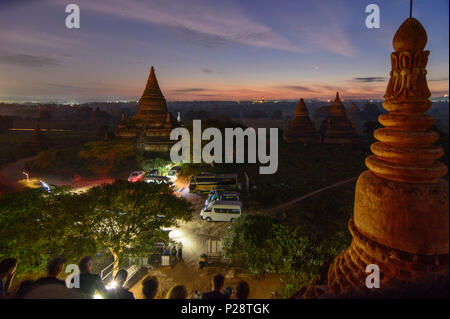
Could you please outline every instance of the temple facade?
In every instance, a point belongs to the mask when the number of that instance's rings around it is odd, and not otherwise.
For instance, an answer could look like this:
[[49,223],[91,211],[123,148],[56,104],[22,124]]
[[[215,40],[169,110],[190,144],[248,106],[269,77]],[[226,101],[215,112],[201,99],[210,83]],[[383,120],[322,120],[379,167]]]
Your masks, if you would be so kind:
[[347,117],[345,108],[339,97],[339,93],[336,93],[336,97],[333,103],[331,104],[327,118],[322,122],[319,132],[321,133],[322,143],[327,144],[358,144],[359,140],[355,128],[353,124]]
[[[439,138],[439,134],[429,129],[433,123],[432,116],[424,114],[431,106],[430,95],[426,78],[426,68],[429,52],[424,50],[427,40],[427,34],[420,22],[414,18],[408,18],[400,27],[394,36],[393,43],[394,51],[391,55],[392,70],[384,98],[383,107],[390,113],[379,115],[379,121],[384,127],[376,130],[374,136],[378,141],[371,145],[372,154],[366,158],[366,166],[370,169],[361,174],[356,184],[354,213],[349,222],[349,229],[353,238],[350,247],[334,260],[328,270],[328,291],[334,295],[359,294],[383,294],[387,296],[396,296],[416,290],[423,293],[445,283],[448,294],[449,262],[449,190],[448,181],[440,178],[447,174],[447,167],[437,160],[444,155],[444,150],[440,147],[433,145]],[[367,276],[366,267],[371,264],[378,266],[380,273],[380,289],[368,289],[366,285]]]
[[320,138],[314,124],[309,117],[309,113],[303,99],[300,99],[298,104],[294,113],[294,117],[290,120],[283,134],[283,137],[286,142],[290,143],[313,144],[320,143]]
[[153,66],[151,66],[150,73],[143,94],[139,101],[139,106],[138,111],[134,116],[127,120],[122,115],[122,119],[115,134],[121,138],[132,139],[136,141],[138,147],[146,151],[167,152],[176,141],[170,141],[170,134],[176,123],[167,109],[166,101],[159,87]]

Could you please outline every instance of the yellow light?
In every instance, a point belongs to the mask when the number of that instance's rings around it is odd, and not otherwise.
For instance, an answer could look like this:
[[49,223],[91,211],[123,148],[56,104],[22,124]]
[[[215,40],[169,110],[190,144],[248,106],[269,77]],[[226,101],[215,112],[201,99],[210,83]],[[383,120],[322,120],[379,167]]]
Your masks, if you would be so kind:
[[96,299],[103,299],[103,298],[100,294],[96,293],[97,294],[94,294],[93,298]]

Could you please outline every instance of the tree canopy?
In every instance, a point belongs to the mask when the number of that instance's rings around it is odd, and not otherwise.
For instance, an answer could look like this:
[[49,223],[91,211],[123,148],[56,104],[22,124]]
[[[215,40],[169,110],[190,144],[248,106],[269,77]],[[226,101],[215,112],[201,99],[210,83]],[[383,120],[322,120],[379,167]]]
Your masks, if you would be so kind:
[[77,193],[67,189],[57,188],[50,193],[28,189],[15,193],[6,194],[0,197],[0,258],[14,257],[20,260],[18,276],[43,270],[48,260],[56,256],[63,256],[69,261],[75,262],[85,254],[93,254],[103,251],[109,251],[114,257],[116,270],[120,256],[145,256],[150,253],[154,242],[169,240],[168,235],[162,228],[175,226],[178,220],[190,220],[191,207],[187,201],[174,195],[169,186],[164,184],[130,183],[126,181],[117,181],[111,184],[106,184],[92,188],[83,193]]

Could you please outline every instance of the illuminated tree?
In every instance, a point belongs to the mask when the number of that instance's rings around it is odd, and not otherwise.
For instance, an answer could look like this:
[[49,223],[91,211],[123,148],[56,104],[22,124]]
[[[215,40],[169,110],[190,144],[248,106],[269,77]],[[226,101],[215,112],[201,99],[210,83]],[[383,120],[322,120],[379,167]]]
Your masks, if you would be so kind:
[[144,256],[150,252],[156,242],[165,242],[169,240],[168,235],[163,229],[175,226],[178,220],[189,220],[191,216],[190,204],[184,199],[175,196],[169,186],[165,184],[139,183],[129,183],[125,181],[118,181],[114,183],[92,188],[84,194],[78,195],[80,205],[75,208],[80,213],[80,222],[78,227],[82,227],[87,239],[93,242],[98,249],[107,249],[114,257],[114,273],[118,270],[120,256]]

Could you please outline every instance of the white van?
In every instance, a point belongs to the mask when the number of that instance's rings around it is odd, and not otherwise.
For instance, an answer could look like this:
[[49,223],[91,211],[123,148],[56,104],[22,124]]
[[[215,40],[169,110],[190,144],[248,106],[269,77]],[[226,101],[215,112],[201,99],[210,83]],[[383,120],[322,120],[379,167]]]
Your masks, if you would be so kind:
[[216,221],[220,221],[231,222],[242,215],[242,202],[238,201],[225,201],[227,202],[219,201],[215,201],[217,202],[212,202],[209,206],[205,207],[201,210],[200,217],[202,220],[206,220],[207,222]]

